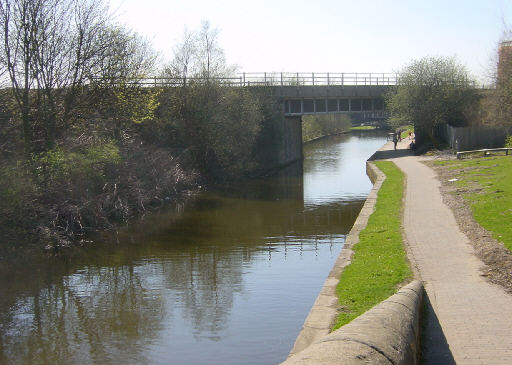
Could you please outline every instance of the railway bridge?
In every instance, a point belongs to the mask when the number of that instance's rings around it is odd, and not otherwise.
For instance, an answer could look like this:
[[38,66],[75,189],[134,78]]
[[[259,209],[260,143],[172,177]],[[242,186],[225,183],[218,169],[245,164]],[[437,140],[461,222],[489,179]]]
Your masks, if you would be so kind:
[[388,114],[384,106],[384,95],[391,87],[397,84],[398,77],[396,74],[382,73],[268,73],[259,74],[244,73],[240,77],[239,84],[246,86],[267,86],[273,88],[273,93],[282,103],[284,116],[295,116],[311,114],[348,114],[354,122],[364,122],[381,121],[387,118]]
[[385,93],[398,83],[398,75],[389,73],[305,73],[262,72],[258,73],[241,73],[232,77],[212,78],[153,78],[141,80],[146,87],[181,87],[191,84],[200,84],[214,81],[222,86],[244,88],[266,88],[281,104],[284,117],[277,128],[281,131],[275,135],[280,137],[268,142],[270,146],[274,145],[277,155],[272,157],[269,167],[286,165],[302,158],[302,116],[312,114],[344,114],[349,116],[353,124],[368,123],[375,125],[381,124],[387,119],[389,115],[385,108],[384,97]]
[[[231,77],[214,78],[215,81],[223,85],[234,87],[265,87],[271,89],[272,94],[281,102],[284,116],[298,116],[310,114],[348,114],[354,123],[363,122],[381,122],[387,118],[388,114],[384,106],[384,95],[390,88],[398,83],[398,75],[393,73],[320,73],[248,72],[244,72]],[[205,78],[151,78],[143,81],[147,86],[182,86],[192,82],[197,83],[205,82]]]

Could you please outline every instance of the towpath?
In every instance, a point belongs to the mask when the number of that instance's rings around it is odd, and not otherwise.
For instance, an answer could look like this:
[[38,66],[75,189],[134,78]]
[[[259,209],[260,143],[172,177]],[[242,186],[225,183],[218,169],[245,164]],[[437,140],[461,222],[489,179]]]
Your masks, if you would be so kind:
[[428,309],[426,329],[424,335],[423,364],[512,364],[512,295],[508,294],[500,287],[490,283],[480,274],[484,264],[475,256],[474,251],[467,237],[461,232],[449,207],[444,203],[439,189],[440,183],[434,171],[421,162],[424,157],[413,156],[405,150],[407,144],[407,140],[399,144],[399,150],[393,151],[393,143],[388,143],[381,149],[379,158],[391,159],[406,175],[407,182],[403,218],[403,227],[408,248],[408,255],[419,279],[423,280],[428,297],[427,302]]

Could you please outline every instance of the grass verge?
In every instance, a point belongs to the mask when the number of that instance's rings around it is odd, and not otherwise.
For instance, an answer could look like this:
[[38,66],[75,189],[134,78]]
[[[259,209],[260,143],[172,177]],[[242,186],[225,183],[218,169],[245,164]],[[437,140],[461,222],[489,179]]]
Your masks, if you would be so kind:
[[404,139],[408,137],[409,136],[409,132],[414,133],[414,126],[411,125],[401,126],[402,133],[401,131],[401,138]]
[[399,284],[412,277],[403,244],[401,233],[401,215],[404,175],[392,162],[384,161],[379,161],[375,164],[387,176],[379,191],[374,213],[370,216],[367,227],[359,233],[359,242],[353,246],[354,253],[351,264],[344,269],[336,290],[342,310],[333,328],[337,329],[395,293]]
[[354,126],[356,127],[352,127],[349,129],[353,131],[366,130],[373,130],[377,128],[374,126]]
[[457,181],[454,183],[464,191],[463,196],[470,204],[475,220],[484,228],[492,233],[493,238],[503,243],[512,252],[512,157],[508,156],[495,156],[493,157],[481,158],[451,161],[442,161],[436,163],[444,165],[454,171]]

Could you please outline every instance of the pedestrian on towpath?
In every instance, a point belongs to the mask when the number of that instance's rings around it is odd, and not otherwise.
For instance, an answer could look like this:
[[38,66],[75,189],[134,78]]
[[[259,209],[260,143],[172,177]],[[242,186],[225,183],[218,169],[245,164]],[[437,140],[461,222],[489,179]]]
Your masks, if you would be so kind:
[[394,133],[393,136],[394,149],[396,152],[397,147],[398,137],[397,133]]

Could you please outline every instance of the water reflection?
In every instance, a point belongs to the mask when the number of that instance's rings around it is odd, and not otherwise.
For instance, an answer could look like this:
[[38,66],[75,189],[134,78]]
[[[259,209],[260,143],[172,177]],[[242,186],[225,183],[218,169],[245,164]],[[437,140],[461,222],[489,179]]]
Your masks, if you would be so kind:
[[234,185],[220,191],[203,194],[191,202],[154,215],[129,227],[108,243],[75,251],[65,256],[47,260],[36,257],[4,270],[6,275],[0,276],[2,295],[0,299],[0,363],[167,363],[190,364],[247,363],[262,364],[277,363],[285,358],[299,330],[363,203],[370,186],[364,172],[364,161],[384,142],[382,137],[341,136],[306,146],[303,177],[301,166],[291,168],[281,176]]
[[165,307],[161,297],[145,295],[145,278],[132,267],[115,267],[91,268],[79,270],[74,274],[53,281],[52,285],[41,289],[37,294],[19,297],[9,314],[10,321],[2,326],[2,356],[5,363],[36,363],[53,364],[103,362],[110,363],[128,362],[133,363],[144,363],[148,361],[140,350],[141,346],[157,336],[165,313]]

